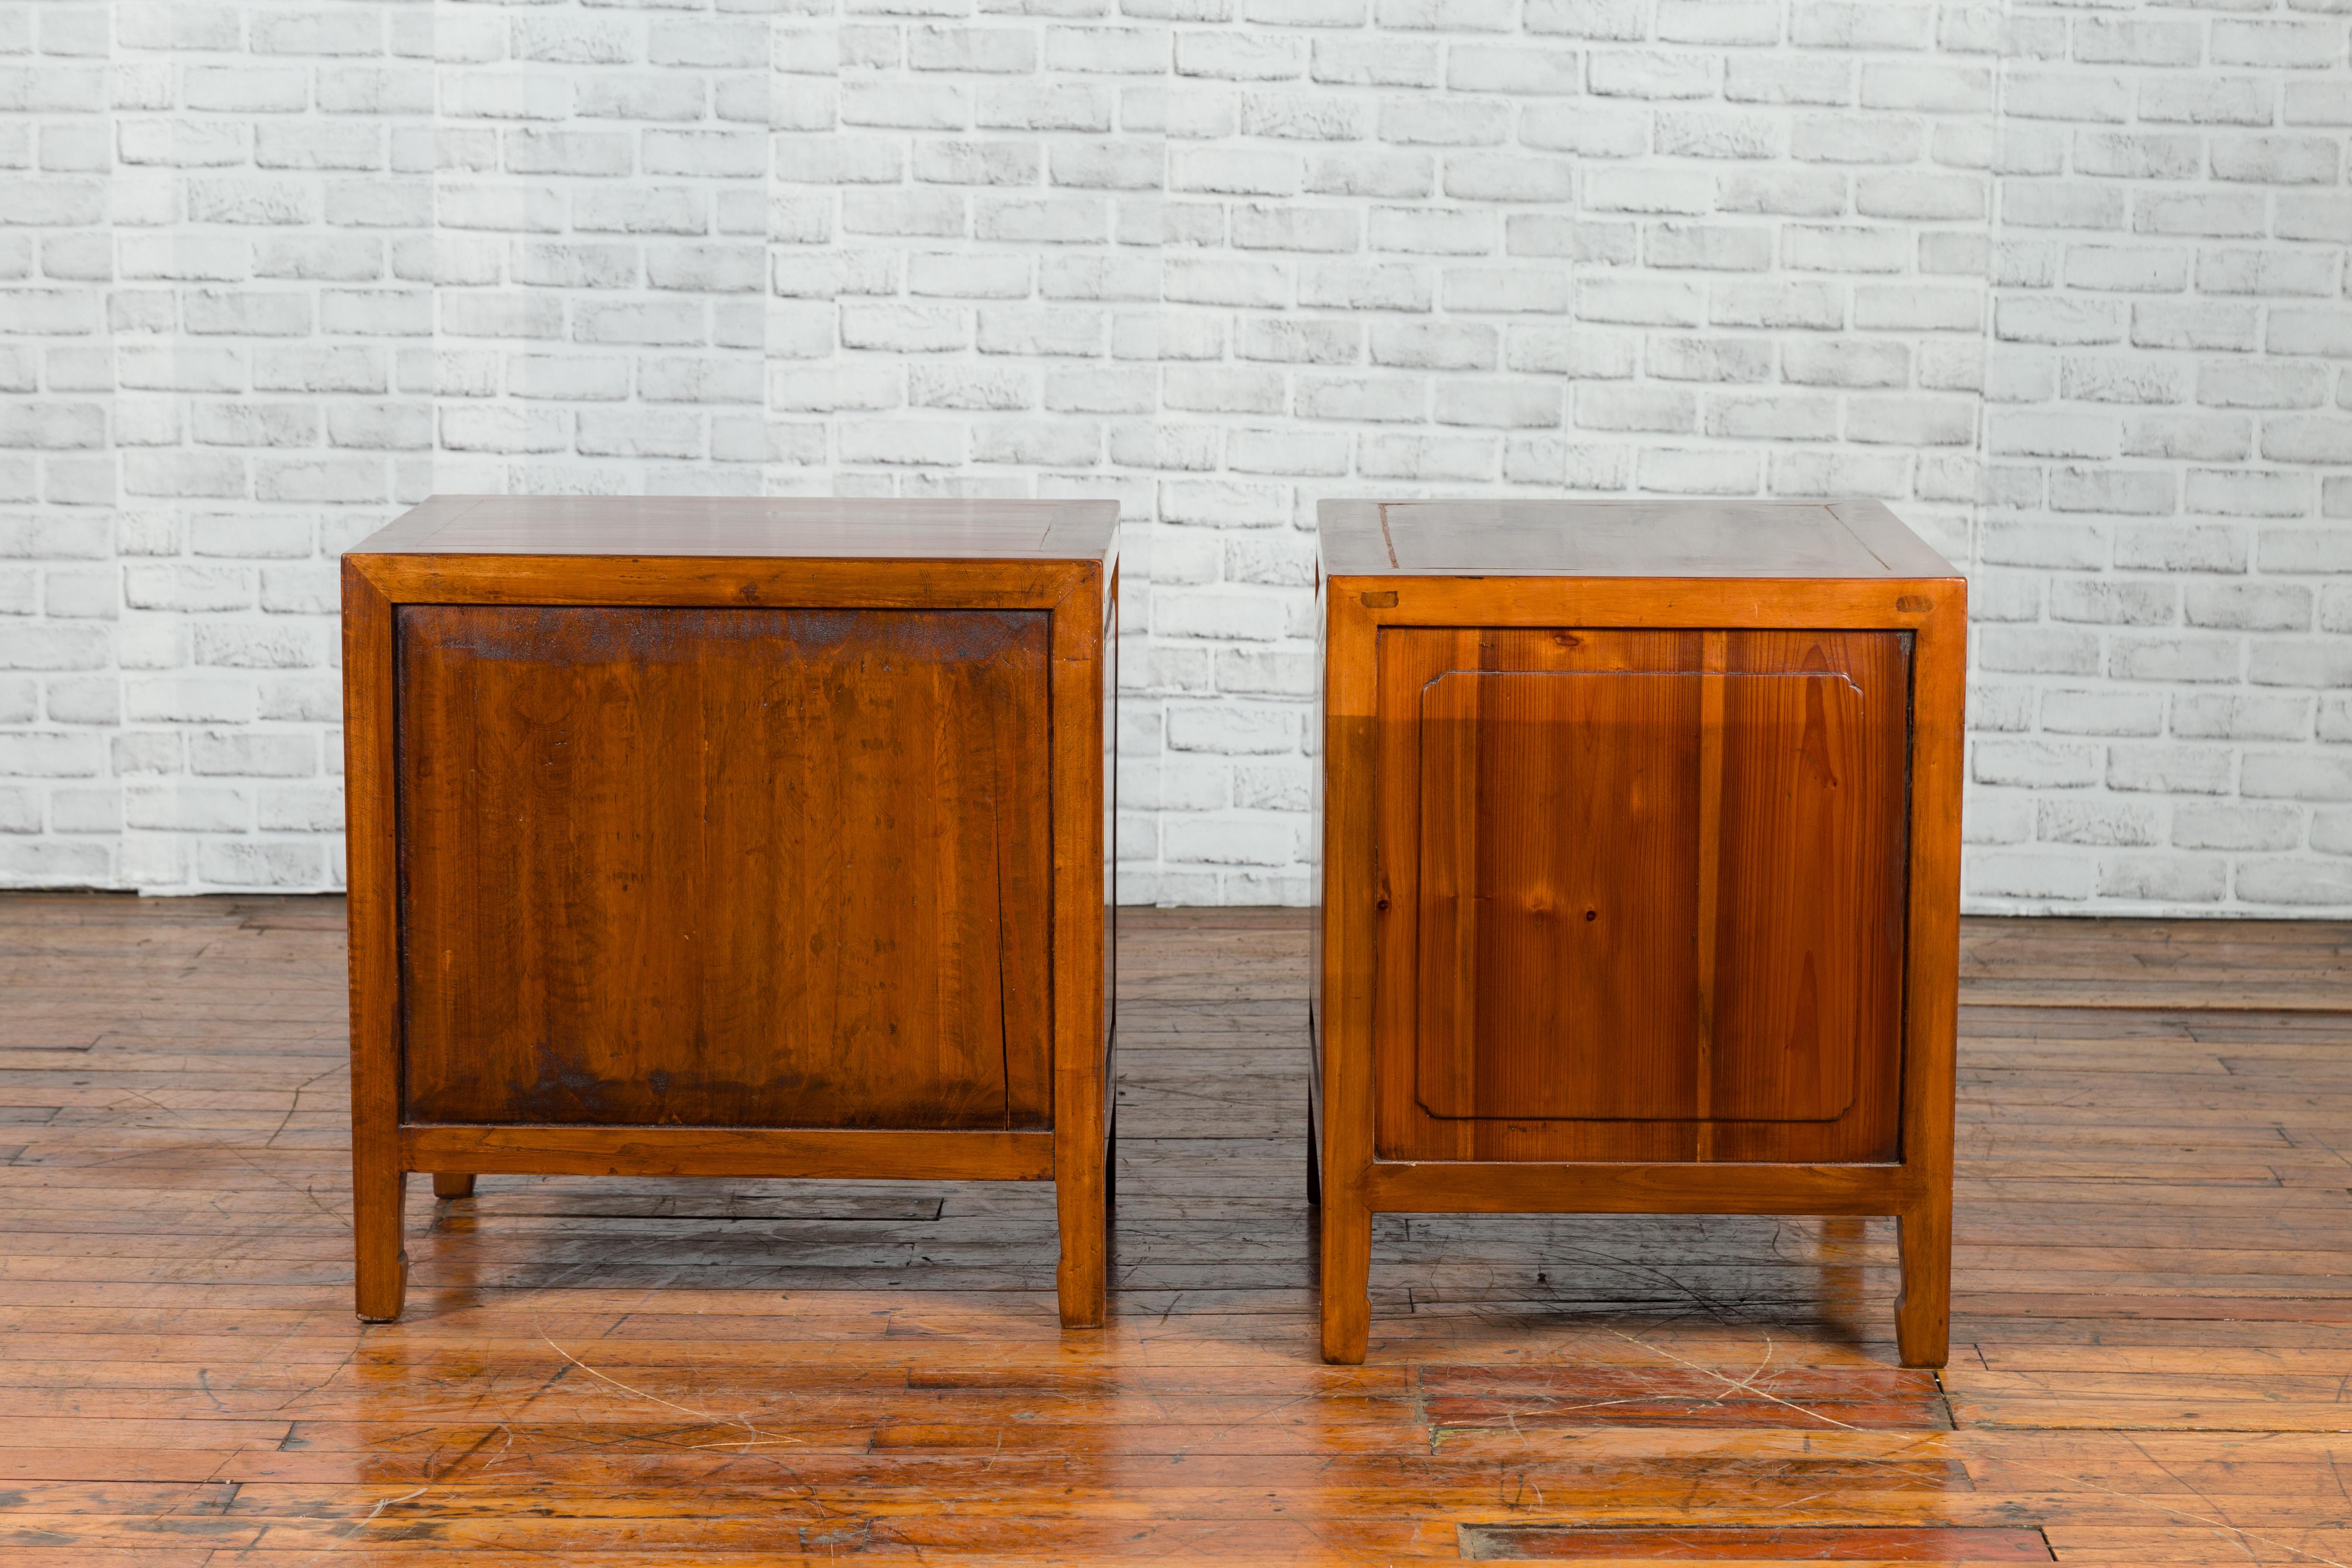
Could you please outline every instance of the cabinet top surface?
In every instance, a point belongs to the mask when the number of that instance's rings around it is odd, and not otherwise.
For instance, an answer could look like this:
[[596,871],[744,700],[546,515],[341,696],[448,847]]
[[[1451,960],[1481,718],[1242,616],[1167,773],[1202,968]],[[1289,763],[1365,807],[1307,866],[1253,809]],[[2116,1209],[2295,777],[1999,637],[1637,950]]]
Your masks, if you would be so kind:
[[1776,501],[1744,500],[1558,500],[1325,501],[1319,507],[1319,531],[1324,570],[1333,575],[1486,575],[1868,579],[1956,577],[1958,573],[1883,506],[1875,501]]
[[1111,561],[1117,552],[1118,508],[1116,501],[899,499],[436,496],[352,547],[360,554],[788,558],[904,560]]

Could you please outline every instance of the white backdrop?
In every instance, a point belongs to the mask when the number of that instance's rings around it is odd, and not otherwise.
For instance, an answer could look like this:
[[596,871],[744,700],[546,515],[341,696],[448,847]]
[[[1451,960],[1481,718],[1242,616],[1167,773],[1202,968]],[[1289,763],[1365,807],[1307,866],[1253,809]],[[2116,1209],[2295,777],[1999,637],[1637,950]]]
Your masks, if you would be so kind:
[[0,882],[182,890],[331,888],[341,881],[334,554],[433,490],[1115,495],[1128,518],[1120,882],[1131,900],[1197,903],[1302,900],[1313,506],[1324,495],[1866,495],[1885,498],[1975,579],[1969,905],[1979,910],[2352,915],[2352,307],[2346,302],[2347,22],[2337,2],[1960,5],[1836,0],[750,0],[175,4],[0,4]]

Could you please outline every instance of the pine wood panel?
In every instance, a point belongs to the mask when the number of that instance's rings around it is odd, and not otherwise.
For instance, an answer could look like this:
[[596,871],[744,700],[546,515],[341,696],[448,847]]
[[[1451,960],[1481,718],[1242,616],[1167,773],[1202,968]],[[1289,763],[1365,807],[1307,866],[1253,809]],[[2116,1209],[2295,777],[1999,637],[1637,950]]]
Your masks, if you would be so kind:
[[1045,790],[1048,615],[1034,611],[853,611],[404,605],[399,608],[404,1117],[417,1122],[1013,1129],[1050,1123],[1050,818]]
[[1497,630],[1389,630],[1381,636],[1383,777],[1379,872],[1392,917],[1381,922],[1387,994],[1376,1071],[1381,1085],[1379,1153],[1395,1159],[1885,1161],[1895,1155],[1901,1012],[1902,896],[1909,672],[1904,639],[1890,634]]
[[[1324,1353],[1337,1363],[1366,1355],[1370,1215],[1376,1212],[1715,1212],[1893,1215],[1906,1284],[1895,1305],[1906,1365],[1941,1366],[1948,1355],[1951,1151],[1967,584],[1950,566],[1875,503],[1437,503],[1328,500],[1319,508],[1318,897],[1322,917],[1313,1005]],[[1551,694],[1563,736],[1498,712],[1492,735],[1530,737],[1481,771],[1482,740],[1441,737],[1425,779],[1423,702],[1451,682],[1458,658],[1471,691],[1540,685],[1498,675],[1697,674],[1695,692],[1677,701],[1669,682],[1644,682],[1621,714]],[[1903,656],[1854,701],[1752,701],[1748,653],[1766,652],[1781,679],[1833,673],[1828,641]],[[1638,940],[1565,963],[1553,919],[1578,890],[1596,928],[1605,902]],[[1579,727],[1608,735],[1629,757],[1580,757],[1594,786],[1574,792]],[[1630,1042],[1583,1040],[1579,1002],[1597,999]],[[1551,842],[1527,865],[1478,867],[1482,836],[1507,853]],[[1465,994],[1462,972],[1500,960],[1514,983]],[[1529,670],[1489,668],[1486,647],[1508,638]],[[1823,900],[1846,918],[1843,931],[1807,926]],[[1839,1121],[1800,1121],[1850,1087]],[[1717,1117],[1717,1088],[1754,1121]],[[1822,1013],[1853,1006],[1849,1028],[1825,1028]],[[1841,764],[1856,791],[1819,784]],[[1715,1063],[1718,1033],[1742,1059]],[[1440,699],[1439,728],[1465,722]],[[1659,933],[1686,924],[1688,952]],[[1615,1121],[1564,1116],[1576,1104]]]
[[[2334,1390],[2352,1369],[2352,1295],[2335,1263],[2352,1245],[2339,1108],[2352,1093],[2352,1014],[1968,1006],[1962,1014],[1954,1363],[1939,1374],[1900,1370],[1888,1330],[1895,1246],[1885,1221],[1693,1215],[1381,1215],[1370,1235],[1372,1365],[1333,1368],[1317,1357],[1311,1219],[1304,1197],[1307,931],[1299,911],[1124,911],[1120,922],[1120,1201],[1110,1322],[1098,1335],[1057,1327],[1052,1196],[1019,1184],[484,1175],[467,1200],[408,1194],[402,1232],[416,1269],[404,1321],[361,1326],[350,1315],[341,901],[13,894],[0,909],[0,1563],[42,1568],[314,1563],[787,1563],[834,1556],[966,1563],[1453,1562],[1520,1530],[1526,1546],[1699,1538],[1702,1554],[1600,1562],[1767,1561],[1775,1537],[1857,1551],[1902,1532],[2038,1532],[2060,1563],[2303,1565],[2349,1561],[2341,1479],[2352,1446]],[[2252,952],[2273,965],[2347,927],[2177,929],[2143,949],[2096,923],[1969,921],[1969,942],[2100,943],[2126,985],[2141,954]],[[2019,1120],[2063,1106],[2071,1120],[2020,1133]]]

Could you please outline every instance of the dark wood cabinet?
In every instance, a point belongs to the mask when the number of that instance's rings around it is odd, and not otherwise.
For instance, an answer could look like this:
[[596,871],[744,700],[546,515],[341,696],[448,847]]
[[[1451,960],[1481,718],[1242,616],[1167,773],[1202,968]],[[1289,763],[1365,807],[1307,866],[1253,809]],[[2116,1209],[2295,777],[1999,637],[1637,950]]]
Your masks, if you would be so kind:
[[421,506],[344,557],[358,1304],[363,1318],[400,1312],[402,1173],[428,1169],[447,1195],[494,1172],[1045,1179],[1060,1187],[1062,1317],[1074,1326],[1101,1321],[1109,1037],[1108,826],[1118,531],[1113,503],[445,499]]
[[1729,1212],[1898,1215],[1906,1289],[1897,1323],[1906,1364],[1942,1364],[1946,1338],[1965,585],[1949,566],[1875,503],[1530,502],[1323,503],[1320,920],[1314,1008],[1326,1357],[1349,1363],[1366,1354],[1371,1212]]

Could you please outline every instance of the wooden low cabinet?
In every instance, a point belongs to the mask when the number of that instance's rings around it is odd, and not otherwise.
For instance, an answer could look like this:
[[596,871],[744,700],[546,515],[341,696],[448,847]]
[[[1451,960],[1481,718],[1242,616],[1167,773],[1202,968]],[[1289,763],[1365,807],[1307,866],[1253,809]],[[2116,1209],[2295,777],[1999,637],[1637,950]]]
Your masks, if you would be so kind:
[[1352,1363],[1367,1354],[1370,1215],[1377,1211],[1729,1213],[1897,1216],[1903,1279],[1896,1328],[1906,1365],[1939,1366],[1947,1359],[1965,585],[1953,569],[1875,502],[1324,502],[1321,509],[1321,867],[1314,1016],[1324,1356]]
[[1104,1320],[1110,1028],[1109,862],[1118,540],[1115,502],[436,498],[343,557],[357,1310],[389,1321],[403,1309],[404,1173],[428,1170],[441,1196],[465,1196],[478,1173],[1045,1180],[1057,1184],[1062,1321],[1097,1326]]

